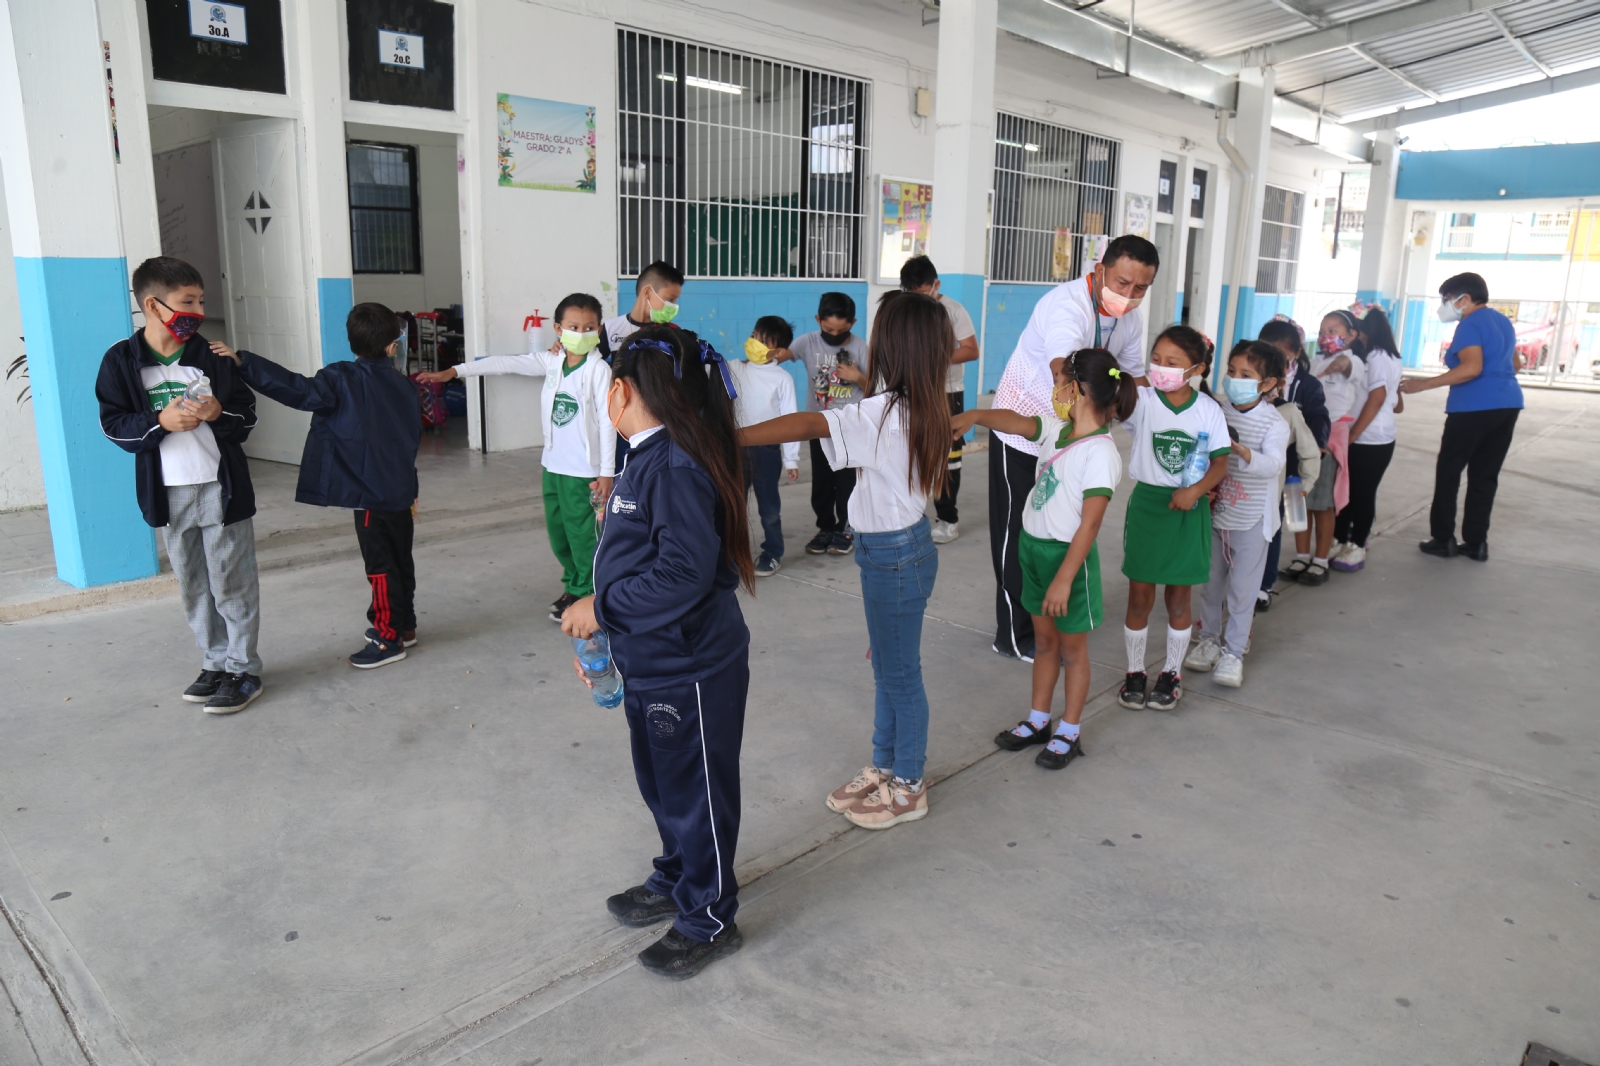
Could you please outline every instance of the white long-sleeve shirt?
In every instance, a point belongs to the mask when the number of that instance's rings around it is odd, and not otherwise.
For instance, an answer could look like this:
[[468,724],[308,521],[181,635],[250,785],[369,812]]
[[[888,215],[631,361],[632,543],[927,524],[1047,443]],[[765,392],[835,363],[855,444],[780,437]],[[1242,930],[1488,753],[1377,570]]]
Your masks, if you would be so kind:
[[1213,528],[1234,531],[1249,530],[1259,526],[1269,542],[1279,529],[1278,494],[1281,490],[1279,476],[1285,464],[1291,428],[1272,404],[1261,400],[1248,410],[1241,411],[1228,404],[1222,404],[1227,424],[1250,454],[1249,462],[1230,452],[1227,475],[1220,484],[1212,513]]
[[[779,364],[771,363],[758,365],[745,361],[728,361],[738,395],[735,402],[736,424],[741,428],[797,412],[797,399],[792,375]],[[784,467],[792,469],[798,468],[799,445],[796,441],[781,444]]]

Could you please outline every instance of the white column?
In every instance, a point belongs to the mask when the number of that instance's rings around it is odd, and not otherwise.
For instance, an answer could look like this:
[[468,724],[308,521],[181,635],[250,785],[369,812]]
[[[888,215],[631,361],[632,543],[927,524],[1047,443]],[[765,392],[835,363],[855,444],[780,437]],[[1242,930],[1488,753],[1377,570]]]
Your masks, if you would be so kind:
[[1375,135],[1356,296],[1360,301],[1384,303],[1393,312],[1395,300],[1399,297],[1400,265],[1405,239],[1405,203],[1395,199],[1399,152],[1394,131],[1384,129]]
[[1254,335],[1260,323],[1255,321],[1255,296],[1265,172],[1268,164],[1271,140],[1271,117],[1275,86],[1275,70],[1271,67],[1246,69],[1240,73],[1236,117],[1228,136],[1238,158],[1229,153],[1233,168],[1229,189],[1229,224],[1226,248],[1224,290],[1225,314],[1223,335],[1217,338],[1218,349],[1225,350],[1241,337]]

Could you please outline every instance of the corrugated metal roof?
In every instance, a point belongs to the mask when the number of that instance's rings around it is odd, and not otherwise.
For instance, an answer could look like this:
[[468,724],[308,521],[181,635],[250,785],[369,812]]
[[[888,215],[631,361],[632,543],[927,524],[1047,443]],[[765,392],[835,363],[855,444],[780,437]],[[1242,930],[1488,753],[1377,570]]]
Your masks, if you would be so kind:
[[1524,42],[1540,60],[1558,72],[1584,68],[1594,65],[1595,57],[1600,54],[1600,14],[1541,33],[1529,35]]

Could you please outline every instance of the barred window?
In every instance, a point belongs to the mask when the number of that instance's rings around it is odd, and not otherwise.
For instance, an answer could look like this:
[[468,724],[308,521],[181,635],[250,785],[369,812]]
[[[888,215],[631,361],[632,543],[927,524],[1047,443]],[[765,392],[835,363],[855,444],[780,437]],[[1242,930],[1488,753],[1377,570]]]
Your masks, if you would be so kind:
[[347,157],[353,273],[421,273],[416,157],[414,146],[350,142],[347,146]]
[[1079,277],[1116,224],[1115,210],[1119,177],[1120,142],[1000,112],[997,117],[989,273],[992,280],[1018,282],[1057,282]]
[[1294,292],[1305,194],[1269,185],[1265,189],[1260,237],[1256,292],[1263,294],[1289,294]]
[[629,278],[658,258],[673,263],[693,278],[863,278],[862,242],[869,146],[867,82],[661,36],[618,30],[619,275]]

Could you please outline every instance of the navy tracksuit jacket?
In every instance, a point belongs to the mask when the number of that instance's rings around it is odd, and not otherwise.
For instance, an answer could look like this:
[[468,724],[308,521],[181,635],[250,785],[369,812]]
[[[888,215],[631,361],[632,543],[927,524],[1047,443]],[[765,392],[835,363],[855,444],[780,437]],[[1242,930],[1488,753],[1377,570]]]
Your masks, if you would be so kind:
[[677,930],[697,941],[710,941],[732,922],[738,906],[734,862],[740,818],[739,760],[749,677],[749,634],[736,598],[737,574],[722,561],[718,497],[708,473],[661,430],[637,445],[613,487],[595,560],[595,615],[610,637],[614,658],[626,686],[625,708],[637,781],[661,834],[663,851],[646,886],[678,904]]

